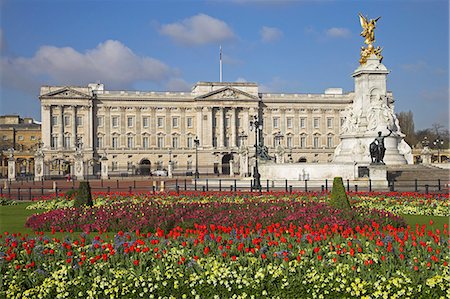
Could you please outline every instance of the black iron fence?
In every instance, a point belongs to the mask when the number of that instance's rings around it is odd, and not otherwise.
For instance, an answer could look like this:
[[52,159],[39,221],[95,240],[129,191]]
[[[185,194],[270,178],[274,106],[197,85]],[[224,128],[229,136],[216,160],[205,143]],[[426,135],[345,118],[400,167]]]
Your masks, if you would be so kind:
[[[117,178],[105,180],[97,179],[91,180],[91,191],[96,192],[122,192],[129,193],[136,192],[151,193],[165,191],[202,191],[255,192],[313,192],[331,191],[333,179],[319,180],[276,180],[261,180],[261,186],[254,186],[252,179],[205,177],[198,179],[184,176],[171,178],[162,177],[131,179]],[[4,181],[0,187],[0,195],[17,200],[31,200],[36,197],[55,195],[59,195],[68,191],[77,189],[79,182],[75,180],[43,180],[39,181],[29,180],[22,180],[13,182]],[[347,192],[361,192],[384,191],[431,193],[449,193],[448,181],[436,180],[389,181],[387,185],[369,179],[364,181],[352,180],[343,180]]]

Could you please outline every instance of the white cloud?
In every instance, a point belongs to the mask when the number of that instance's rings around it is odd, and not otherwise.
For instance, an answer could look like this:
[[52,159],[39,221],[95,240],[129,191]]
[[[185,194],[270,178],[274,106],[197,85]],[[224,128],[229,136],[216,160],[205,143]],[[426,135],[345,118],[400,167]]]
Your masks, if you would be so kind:
[[51,83],[66,84],[84,84],[99,81],[103,82],[111,88],[123,88],[130,87],[135,81],[142,80],[161,82],[167,79],[174,71],[161,61],[150,57],[140,57],[119,41],[107,40],[94,48],[82,53],[70,47],[59,48],[52,46],[44,46],[39,49],[32,58],[2,58],[1,65],[5,75],[5,83],[17,89],[24,81],[34,85],[39,78],[41,82],[43,77]]
[[346,38],[350,37],[351,33],[349,29],[344,28],[332,27],[334,28],[327,29],[325,33],[326,33],[326,36],[334,38]]
[[271,27],[263,26],[261,30],[260,29],[261,40],[266,43],[275,41],[281,38],[283,34],[281,30],[277,28],[273,27]]
[[238,77],[235,82],[244,83],[248,82],[247,81],[246,79],[242,77]]
[[211,43],[217,43],[234,38],[235,35],[229,26],[223,21],[204,14],[199,14],[183,20],[179,22],[163,25],[160,27],[160,33],[168,36],[176,42],[187,45],[199,45]]

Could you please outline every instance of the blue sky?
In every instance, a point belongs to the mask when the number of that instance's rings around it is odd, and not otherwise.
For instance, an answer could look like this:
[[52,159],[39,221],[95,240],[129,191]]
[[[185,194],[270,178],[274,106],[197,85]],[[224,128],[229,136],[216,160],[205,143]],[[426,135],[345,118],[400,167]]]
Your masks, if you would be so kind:
[[189,90],[196,81],[219,81],[219,45],[222,45],[224,63],[223,80],[257,82],[262,92],[319,93],[330,87],[342,87],[346,92],[355,89],[351,73],[358,67],[359,49],[363,44],[358,16],[358,11],[372,18],[380,17],[375,34],[376,44],[383,47],[384,63],[391,72],[388,78],[388,89],[394,92],[396,112],[411,110],[414,114],[416,129],[431,127],[432,123],[440,123],[448,127],[449,111],[449,2],[445,0],[413,1],[319,1],[257,0],[175,1],[171,0],[135,1],[0,0],[1,17],[0,34],[1,64],[1,93],[0,114],[19,114],[40,120],[39,89],[41,85],[85,85],[90,82],[102,82],[108,90]]

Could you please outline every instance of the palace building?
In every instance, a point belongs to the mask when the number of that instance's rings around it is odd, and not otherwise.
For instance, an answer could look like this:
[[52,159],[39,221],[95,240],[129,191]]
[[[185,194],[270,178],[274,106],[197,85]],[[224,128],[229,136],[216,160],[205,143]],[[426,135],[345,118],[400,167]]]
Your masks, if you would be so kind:
[[250,130],[250,122],[256,116],[263,122],[262,139],[271,157],[278,153],[287,162],[325,163],[332,160],[334,151],[340,140],[339,136],[344,124],[346,109],[353,101],[354,92],[345,93],[339,88],[329,88],[322,94],[260,93],[256,83],[219,82],[199,82],[188,92],[108,91],[103,84],[90,84],[86,87],[64,86],[42,86],[40,92],[43,151],[45,164],[44,175],[61,175],[72,173],[77,145],[82,151],[86,174],[99,174],[99,158],[107,157],[109,175],[134,174],[146,175],[157,169],[167,169],[170,160],[175,174],[192,173],[195,168],[197,151],[200,174],[229,174],[230,170],[235,174],[239,174],[239,167],[230,165],[238,162],[240,151],[245,150],[254,156],[255,133]]

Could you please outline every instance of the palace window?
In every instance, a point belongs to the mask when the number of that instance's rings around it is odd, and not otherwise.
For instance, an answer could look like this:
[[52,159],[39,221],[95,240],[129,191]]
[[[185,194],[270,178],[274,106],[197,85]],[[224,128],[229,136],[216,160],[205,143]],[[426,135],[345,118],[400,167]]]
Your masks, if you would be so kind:
[[56,136],[52,136],[51,139],[51,148],[54,149],[57,147],[58,141],[58,137]]
[[164,148],[164,137],[162,136],[158,136],[157,139],[157,144],[158,148]]
[[134,126],[134,117],[127,117],[127,126],[130,128]]
[[192,128],[193,126],[193,118],[191,117],[187,117],[187,126],[188,128]]
[[144,136],[142,140],[143,148],[145,149],[149,148],[149,138],[150,137]]
[[118,147],[118,137],[112,137],[112,148],[117,149]]
[[158,128],[163,128],[164,126],[164,118],[162,117],[158,117],[157,120],[157,124]]
[[327,118],[327,128],[333,128],[333,118],[329,117],[331,118]]
[[37,140],[35,139],[37,138],[33,135],[34,136],[30,136],[30,140],[33,141]]
[[293,128],[293,118],[291,117],[289,117],[286,119],[287,123],[287,128]]
[[332,148],[333,146],[333,138],[332,136],[328,136],[327,139],[327,146],[328,148]]
[[273,117],[273,128],[279,128],[279,117]]
[[313,147],[315,148],[319,148],[319,137],[315,136],[313,139]]
[[289,148],[292,148],[293,146],[293,138],[292,136],[288,136],[286,140],[287,144],[288,149]]
[[230,119],[231,118],[227,117],[225,119],[225,127],[229,127],[230,125]]
[[64,118],[64,126],[70,126],[70,117],[69,115],[65,115]]
[[149,117],[143,117],[142,121],[143,125],[144,128],[148,128],[149,126]]
[[77,116],[76,119],[76,125],[79,126],[83,126],[83,117],[81,116]]
[[51,121],[51,125],[53,126],[58,125],[58,116],[52,116]]
[[112,126],[113,128],[117,128],[119,125],[119,117],[117,116],[113,116],[111,120],[112,120]]
[[172,120],[172,128],[178,128],[179,124],[177,123],[179,123],[178,119],[179,121],[178,117],[173,117]]
[[21,135],[19,135],[18,138],[19,141],[23,141],[24,139],[25,138]]
[[193,146],[193,137],[189,137],[191,136],[187,137],[187,146],[188,148],[192,148]]
[[130,136],[128,136],[127,139],[127,146],[130,150],[131,149],[134,147],[134,137]]
[[179,146],[179,138],[177,136],[173,136],[172,139],[172,148],[178,148]]
[[103,138],[102,136],[98,136],[97,139],[96,146],[97,144],[97,149],[99,149],[103,148]]
[[306,148],[306,138],[305,136],[301,136],[300,139],[300,147],[302,148]]
[[313,121],[313,128],[315,129],[319,129],[319,123],[320,119],[318,118],[314,118]]
[[117,161],[113,161],[111,165],[111,170],[114,171],[118,169],[118,162]]
[[99,127],[103,127],[103,120],[104,120],[103,116],[97,116],[97,122]]
[[69,136],[65,136],[64,139],[64,148],[68,149],[69,147],[70,149],[70,138]]
[[300,128],[305,129],[306,127],[306,118],[300,118]]

